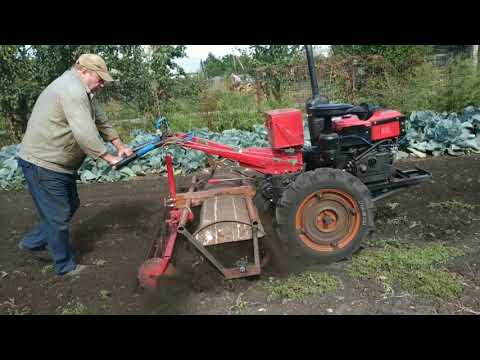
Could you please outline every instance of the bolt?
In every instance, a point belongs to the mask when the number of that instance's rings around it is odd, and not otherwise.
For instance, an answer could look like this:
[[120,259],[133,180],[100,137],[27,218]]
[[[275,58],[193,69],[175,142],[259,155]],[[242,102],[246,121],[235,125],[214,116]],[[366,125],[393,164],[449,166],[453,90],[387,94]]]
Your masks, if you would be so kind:
[[333,223],[333,221],[332,217],[328,216],[325,216],[323,219],[323,221],[325,225],[329,225]]

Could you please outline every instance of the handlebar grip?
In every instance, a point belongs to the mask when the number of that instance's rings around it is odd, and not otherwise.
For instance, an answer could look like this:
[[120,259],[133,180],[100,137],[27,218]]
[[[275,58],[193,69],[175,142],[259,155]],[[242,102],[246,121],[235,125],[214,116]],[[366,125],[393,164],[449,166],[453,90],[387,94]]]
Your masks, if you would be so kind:
[[148,144],[137,150],[131,155],[123,159],[114,165],[113,164],[113,169],[118,170],[132,161],[157,148],[163,145],[164,142],[165,141],[161,140],[154,143],[152,143]]
[[116,170],[118,170],[126,165],[137,158],[138,157],[137,153],[133,153],[133,154],[121,160],[115,164],[113,165],[113,169]]

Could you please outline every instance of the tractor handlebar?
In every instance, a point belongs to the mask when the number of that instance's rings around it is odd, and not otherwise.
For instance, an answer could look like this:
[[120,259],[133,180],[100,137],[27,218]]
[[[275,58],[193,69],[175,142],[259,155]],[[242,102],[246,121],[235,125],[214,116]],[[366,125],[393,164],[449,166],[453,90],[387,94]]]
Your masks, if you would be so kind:
[[138,157],[137,153],[134,152],[133,154],[129,156],[124,158],[118,162],[113,165],[113,169],[118,170],[119,170],[126,165]]
[[133,154],[129,156],[124,158],[115,164],[113,165],[113,169],[118,170],[130,163],[132,161],[157,148],[163,146],[166,138],[170,136],[170,128],[169,124],[168,119],[164,117],[161,117],[154,122],[154,126],[160,135],[155,137],[154,139],[146,143],[140,145],[133,148]]
[[162,146],[165,142],[165,140],[159,138],[157,141],[153,142],[147,143],[140,147],[136,147],[132,155],[129,156],[124,158],[115,164],[113,165],[113,169],[118,170],[128,164],[132,161],[157,148]]

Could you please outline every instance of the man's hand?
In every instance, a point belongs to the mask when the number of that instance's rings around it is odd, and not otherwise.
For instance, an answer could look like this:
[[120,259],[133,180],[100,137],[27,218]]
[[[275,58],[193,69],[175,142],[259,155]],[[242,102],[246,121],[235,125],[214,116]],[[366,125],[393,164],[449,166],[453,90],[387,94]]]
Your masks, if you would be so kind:
[[121,157],[127,157],[133,154],[133,150],[125,145],[121,140],[122,139],[118,138],[113,140],[112,139],[112,143],[116,148],[118,152],[118,156]]
[[115,156],[111,154],[107,153],[102,156],[101,157],[101,158],[109,163],[109,165],[113,166],[114,165],[123,159],[119,156]]
[[118,152],[118,156],[123,157],[123,156],[127,157],[133,154],[133,150],[130,148],[126,146],[122,146],[124,147],[117,148]]

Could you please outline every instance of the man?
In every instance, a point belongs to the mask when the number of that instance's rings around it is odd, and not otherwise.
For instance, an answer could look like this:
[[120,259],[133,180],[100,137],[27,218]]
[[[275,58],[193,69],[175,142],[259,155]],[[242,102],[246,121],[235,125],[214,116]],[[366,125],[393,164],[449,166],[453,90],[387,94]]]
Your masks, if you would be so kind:
[[[55,273],[59,275],[78,274],[85,269],[85,265],[76,264],[69,238],[69,223],[79,205],[76,183],[77,171],[87,155],[95,159],[101,158],[111,165],[132,154],[132,150],[124,145],[117,132],[107,120],[104,113],[99,109],[94,98],[94,93],[102,88],[105,82],[113,81],[104,60],[100,56],[93,54],[82,54],[73,67],[51,83],[40,95],[35,104],[18,154],[18,160],[27,181],[28,187],[37,209],[41,222],[22,239],[18,245],[20,249],[33,255],[39,255],[47,249],[53,261]],[[105,145],[100,136],[106,141],[111,141],[118,151],[118,156],[108,153]]]

